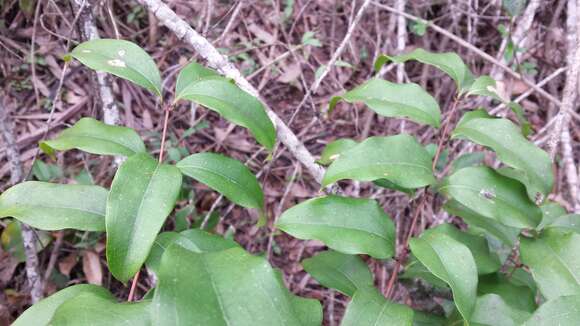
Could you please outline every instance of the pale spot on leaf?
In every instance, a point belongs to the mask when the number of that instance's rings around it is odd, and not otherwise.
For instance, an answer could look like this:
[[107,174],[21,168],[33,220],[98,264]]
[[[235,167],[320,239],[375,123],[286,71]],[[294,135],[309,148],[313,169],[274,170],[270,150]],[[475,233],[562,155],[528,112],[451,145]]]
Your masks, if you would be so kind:
[[112,66],[119,67],[126,67],[125,61],[117,59],[112,59],[114,60],[108,60],[107,63],[108,64]]
[[126,54],[126,51],[124,50],[119,50],[118,53],[119,56],[122,57]]
[[339,154],[335,154],[333,155],[332,155],[328,158],[331,160],[335,160],[341,155]]

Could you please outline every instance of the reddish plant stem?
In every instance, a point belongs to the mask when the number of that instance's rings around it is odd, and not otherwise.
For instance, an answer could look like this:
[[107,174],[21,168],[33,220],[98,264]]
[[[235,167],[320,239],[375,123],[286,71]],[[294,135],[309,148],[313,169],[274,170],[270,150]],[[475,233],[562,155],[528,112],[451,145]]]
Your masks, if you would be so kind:
[[[388,282],[385,295],[387,299],[391,297],[394,289],[394,285],[401,267],[405,262],[408,255],[408,244],[415,230],[415,227],[427,200],[427,194],[425,191],[422,195],[415,211],[407,234],[404,239],[401,252],[397,255],[396,262]],[[450,113],[446,121],[444,122],[443,131],[439,140],[432,164],[432,170],[435,171],[436,166],[442,151],[443,147],[447,142],[451,124],[461,98],[458,95],[454,100]]]
[[[169,116],[170,110],[171,112],[172,106],[167,105],[164,110],[165,112],[164,118],[162,135],[160,148],[159,159],[158,161],[160,165],[163,162],[165,147],[167,131]],[[130,290],[127,301],[130,302],[134,300],[135,292],[139,278],[140,274],[140,269],[133,278]]]

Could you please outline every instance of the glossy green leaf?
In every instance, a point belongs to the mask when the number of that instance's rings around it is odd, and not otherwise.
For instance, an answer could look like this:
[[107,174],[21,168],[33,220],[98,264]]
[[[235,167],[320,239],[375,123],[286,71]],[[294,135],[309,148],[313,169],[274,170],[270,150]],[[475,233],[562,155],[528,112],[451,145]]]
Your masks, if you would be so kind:
[[41,143],[41,147],[45,152],[50,153],[54,150],[58,150],[63,151],[73,149],[78,149],[89,153],[101,155],[113,155],[128,156],[146,151],[144,143],[136,132],[132,129],[125,127],[108,125],[92,118],[82,118],[72,127],[64,130],[58,137],[52,140],[48,140]]
[[480,275],[489,274],[498,271],[501,266],[498,256],[494,253],[490,252],[487,241],[484,237],[461,231],[451,224],[442,224],[434,228],[425,231],[424,234],[433,234],[432,236],[436,236],[435,234],[444,234],[463,244],[468,247],[471,252],[476,263],[478,272]]
[[472,74],[461,58],[457,54],[452,52],[440,53],[432,53],[420,48],[419,48],[409,53],[396,56],[381,55],[375,62],[375,70],[379,71],[383,65],[391,61],[397,63],[403,63],[410,60],[415,60],[425,64],[431,65],[442,71],[451,77],[455,82],[459,93],[466,91],[473,82],[474,78]]
[[195,82],[191,83],[182,90],[176,100],[183,99],[189,100],[206,107],[217,112],[230,122],[239,125],[248,129],[260,144],[271,150],[273,148],[276,138],[276,131],[263,106],[259,100],[251,95],[245,92],[236,85],[225,79],[213,78],[203,78]]
[[347,151],[343,152],[330,166],[327,170],[322,181],[323,187],[340,180],[349,179],[361,181],[372,181],[380,179],[385,179],[403,188],[420,188],[436,182],[432,172],[430,155],[413,137],[404,134],[386,137],[371,137]]
[[471,314],[475,305],[475,300],[478,281],[477,274],[477,267],[474,258],[467,246],[445,234],[441,233],[427,233],[418,238],[411,239],[410,244],[411,251],[416,258],[436,276],[448,284],[452,290],[455,304],[465,320],[470,320]]
[[106,247],[107,259],[111,273],[120,281],[125,282],[137,272],[146,259],[158,233],[167,217],[172,210],[178,197],[181,187],[182,176],[179,170],[173,166],[159,163],[147,154],[137,154],[127,159],[119,168],[113,180],[107,202],[106,219],[107,242]]
[[302,262],[304,269],[315,279],[321,284],[326,287],[335,289],[351,297],[357,289],[373,286],[373,277],[366,263],[359,257],[355,255],[348,255],[333,251],[327,251],[319,254]]
[[351,301],[348,305],[340,326],[382,325],[412,326],[414,312],[407,306],[391,302],[387,300],[373,287],[368,287],[356,291]]
[[518,127],[507,119],[493,118],[481,111],[474,111],[465,114],[453,132],[453,138],[464,138],[481,145],[489,147],[495,151],[499,160],[518,171],[521,175],[520,179],[526,186],[528,195],[533,202],[541,203],[551,191],[553,180],[552,163],[547,153],[523,137]]
[[150,307],[151,301],[117,303],[113,298],[107,298],[91,293],[82,293],[77,296],[68,300],[58,307],[49,325],[62,326],[74,326],[78,325],[89,326],[140,325],[151,325]]
[[221,193],[227,198],[238,205],[249,208],[262,208],[264,199],[262,191],[257,179],[245,165],[238,161],[220,154],[210,153],[196,153],[185,158],[176,164],[177,168],[184,174],[200,182]]
[[332,98],[329,105],[329,114],[339,101],[343,100],[349,103],[363,103],[378,114],[387,117],[398,117],[407,118],[418,123],[430,125],[437,128],[440,124],[440,111],[439,106],[433,97],[417,84],[400,84],[392,83],[383,79],[373,78],[354,89],[347,92],[341,96],[337,96]]
[[158,272],[162,256],[165,251],[171,244],[176,243],[189,250],[198,253],[220,251],[235,247],[238,247],[238,244],[231,240],[226,239],[221,236],[212,234],[199,229],[191,229],[179,233],[175,232],[164,232],[158,235],[151,250],[146,262],[148,268],[156,273]]
[[[297,316],[296,310],[298,306],[296,300],[280,282],[279,277],[264,258],[251,256],[240,248],[234,248],[219,252],[203,253],[195,253],[174,243],[165,252],[162,258],[158,284],[153,301],[153,324],[158,325],[253,325],[301,325],[303,320],[310,319]],[[312,309],[306,309],[300,304],[300,312],[315,311]]]
[[483,276],[479,277],[478,290],[478,295],[495,294],[501,297],[506,304],[516,309],[523,311],[532,312],[536,309],[535,298],[535,292],[527,286],[517,284],[517,282],[513,280],[513,275],[509,278],[500,274],[491,274]]
[[527,326],[550,326],[554,325],[563,326],[576,326],[580,324],[580,295],[573,295],[569,296],[563,296],[547,302],[542,305],[524,325]]
[[468,225],[478,228],[483,229],[509,247],[513,247],[514,244],[520,231],[519,229],[507,226],[499,223],[494,219],[483,216],[454,200],[450,200],[445,203],[444,208],[449,214],[461,217]]
[[14,217],[22,222],[42,230],[57,230],[69,228],[90,231],[103,231],[105,227],[105,210],[108,190],[98,186],[72,185],[55,184],[35,181],[28,181],[15,185],[0,195],[0,217]]
[[28,326],[32,325],[43,326],[48,325],[57,309],[64,303],[69,300],[73,299],[84,293],[89,293],[109,300],[113,300],[113,296],[105,289],[98,286],[85,284],[71,286],[59,291],[44,299],[29,308],[23,313],[19,317],[11,326]]
[[519,326],[529,318],[531,314],[528,312],[516,309],[510,306],[499,296],[495,294],[488,294],[478,298],[471,318],[471,322],[477,325],[494,326]]
[[394,225],[390,218],[383,210],[375,200],[367,199],[358,199],[331,195],[308,200],[285,211],[279,219],[277,227],[287,233],[299,239],[314,239],[322,241],[329,247],[337,251],[347,254],[366,254],[379,259],[391,258],[394,253],[395,239]]
[[85,65],[94,70],[107,72],[130,81],[152,92],[161,98],[161,79],[159,71],[153,59],[139,46],[129,41],[113,39],[95,39],[80,44],[74,48],[70,55]]
[[544,231],[540,237],[535,239],[521,237],[520,242],[520,250],[522,262],[529,267],[534,278],[542,294],[549,300],[562,296],[576,294],[580,294],[580,247],[580,234],[573,232],[554,229],[549,229]]
[[191,62],[182,69],[179,74],[177,78],[175,90],[175,98],[178,99],[182,98],[182,92],[191,84],[195,83],[204,79],[211,79],[211,78],[228,80],[217,73],[213,70],[205,67],[195,62]]
[[352,148],[358,144],[355,140],[344,138],[338,139],[332,142],[328,143],[322,152],[318,163],[324,165],[329,165],[335,160],[345,151]]
[[503,176],[492,169],[487,167],[470,167],[459,170],[445,179],[437,190],[480,215],[497,221],[505,225],[518,228],[534,228],[540,223],[542,214],[540,209],[529,200],[524,186],[517,181]]

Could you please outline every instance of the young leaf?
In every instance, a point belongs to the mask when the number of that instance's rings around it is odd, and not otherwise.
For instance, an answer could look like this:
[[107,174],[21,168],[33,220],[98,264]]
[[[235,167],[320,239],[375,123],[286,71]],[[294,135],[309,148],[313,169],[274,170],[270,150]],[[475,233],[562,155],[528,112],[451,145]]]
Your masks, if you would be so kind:
[[113,39],[95,39],[80,44],[74,48],[70,55],[85,65],[94,70],[107,72],[130,81],[152,92],[159,97],[161,97],[161,79],[159,71],[153,59],[139,46],[129,41]]
[[50,153],[54,150],[66,151],[72,149],[78,149],[89,153],[101,155],[113,155],[128,156],[146,151],[144,143],[136,132],[132,129],[125,127],[108,125],[92,118],[81,118],[75,125],[70,128],[66,129],[55,139],[42,142],[40,146],[46,152]]
[[189,100],[206,107],[209,109],[217,112],[230,122],[239,125],[248,129],[260,144],[271,150],[273,148],[276,138],[276,131],[263,106],[259,100],[242,90],[237,86],[226,79],[222,78],[203,78],[193,82],[183,88],[175,100],[184,99]]
[[509,102],[509,98],[506,98],[506,95],[501,93],[497,88],[496,81],[492,78],[488,76],[480,76],[471,84],[467,90],[466,96],[477,95],[490,97],[494,99],[503,103]]
[[580,304],[580,295],[573,295],[569,296],[563,296],[547,302],[542,305],[523,326],[548,326],[552,325],[565,326],[575,326],[580,324]]
[[380,179],[385,179],[401,187],[410,189],[424,187],[435,182],[431,167],[431,158],[428,152],[413,137],[404,134],[386,137],[371,137],[347,151],[343,152],[329,167],[323,178],[322,185],[327,186],[342,179],[351,179],[361,181],[372,181]]
[[180,233],[174,232],[164,232],[158,235],[151,250],[146,262],[147,267],[154,272],[158,273],[162,256],[165,251],[171,244],[176,243],[189,250],[198,253],[220,251],[239,246],[233,241],[224,238],[218,235],[211,234],[199,229],[190,229]]
[[521,174],[520,180],[526,185],[528,195],[531,200],[537,203],[541,203],[551,191],[553,181],[552,164],[548,154],[523,137],[518,127],[506,119],[492,118],[483,111],[480,110],[466,113],[457,126],[453,133],[453,138],[464,138],[481,145],[489,147],[495,151],[500,161],[518,170]]
[[50,325],[69,326],[83,325],[92,326],[129,325],[151,325],[150,306],[150,301],[118,303],[112,298],[106,298],[89,292],[85,292],[65,302],[55,311],[54,316],[50,322]]
[[403,55],[393,56],[382,55],[375,61],[375,70],[378,71],[382,68],[382,66],[390,61],[397,63],[403,63],[410,60],[415,60],[425,64],[432,65],[450,76],[455,82],[459,93],[465,92],[473,82],[474,78],[472,74],[461,58],[457,54],[452,52],[442,53],[434,53],[423,50],[425,49],[418,48],[411,52]]
[[180,192],[182,177],[180,171],[172,165],[160,164],[147,154],[136,154],[125,161],[119,168],[113,180],[107,202],[106,219],[106,228],[107,234],[106,253],[110,271],[118,280],[125,282],[137,272],[146,259],[155,239],[165,220],[173,208]]
[[352,296],[358,288],[365,288],[373,285],[373,277],[368,267],[361,258],[355,255],[347,255],[334,251],[327,251],[319,254],[302,262],[304,269],[321,284],[326,287],[336,289],[348,296]]
[[520,237],[520,249],[522,262],[529,267],[536,282],[542,294],[549,300],[562,296],[576,294],[580,294],[580,257],[578,254],[580,251],[580,234],[568,231],[564,231],[555,229],[548,229],[538,238],[532,239]]
[[459,170],[445,179],[437,190],[480,215],[497,221],[505,225],[518,228],[534,228],[540,223],[542,214],[540,209],[531,202],[527,196],[524,186],[519,182],[501,175],[487,167],[470,167]]
[[15,326],[25,326],[34,325],[43,326],[48,325],[57,309],[64,303],[69,300],[71,300],[83,293],[89,293],[110,300],[114,300],[113,296],[104,288],[98,286],[86,284],[81,284],[69,287],[59,291],[33,305],[24,312],[19,317],[12,325]]
[[264,199],[262,191],[256,178],[248,168],[240,162],[236,160],[220,154],[210,153],[196,153],[185,158],[176,164],[177,168],[184,174],[200,182],[221,193],[231,201],[241,206],[249,208],[262,208]]
[[411,251],[420,262],[436,276],[448,284],[452,290],[455,304],[465,320],[470,320],[471,314],[475,306],[475,300],[478,280],[477,275],[477,267],[473,257],[468,247],[447,235],[440,233],[427,233],[418,238],[411,239],[410,244]]
[[322,152],[318,163],[324,165],[329,165],[335,160],[344,152],[354,147],[358,144],[355,140],[344,138],[338,139],[332,142],[328,143]]
[[108,191],[100,186],[70,185],[56,184],[34,181],[28,181],[15,185],[0,195],[0,217],[14,217],[22,222],[42,230],[59,230],[69,228],[88,231],[103,231],[105,227],[105,210]]
[[478,298],[471,318],[470,322],[476,325],[487,326],[495,326],[499,325],[506,326],[518,326],[523,324],[531,315],[529,312],[519,310],[510,306],[499,296],[495,294],[488,294]]
[[351,301],[348,305],[340,326],[380,325],[389,325],[412,326],[414,312],[407,306],[391,302],[387,300],[373,287],[367,287],[356,291]]
[[[195,253],[177,244],[172,244],[165,252],[162,258],[160,270],[158,275],[159,283],[154,295],[152,316],[154,325],[190,325],[194,323],[200,325],[301,325],[303,319],[298,317],[296,311],[296,300],[282,285],[276,273],[264,258],[251,256],[240,248],[234,248],[219,252],[203,253]],[[303,313],[312,309],[300,309]]]
[[391,258],[394,253],[395,236],[393,223],[390,218],[382,209],[375,200],[367,199],[359,199],[335,196],[327,196],[308,200],[293,207],[284,212],[277,223],[277,227],[287,233],[299,239],[315,239],[323,242],[329,247],[337,251],[347,254],[366,254],[379,259]]
[[426,124],[438,128],[440,124],[440,111],[439,106],[433,97],[417,84],[398,84],[389,82],[385,80],[374,78],[340,96],[333,97],[330,102],[329,107],[329,114],[339,101],[343,100],[349,103],[357,103],[362,102],[378,114],[387,117],[404,117],[421,124]]

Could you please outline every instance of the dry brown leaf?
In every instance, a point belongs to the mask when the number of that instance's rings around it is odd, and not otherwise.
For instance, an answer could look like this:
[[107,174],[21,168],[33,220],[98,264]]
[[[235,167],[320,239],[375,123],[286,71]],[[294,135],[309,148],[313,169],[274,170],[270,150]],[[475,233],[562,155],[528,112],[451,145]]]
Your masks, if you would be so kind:
[[88,282],[88,283],[96,285],[102,285],[102,268],[100,262],[99,255],[92,251],[83,251],[83,271]]
[[271,34],[254,23],[252,23],[248,25],[248,30],[258,38],[267,44],[272,44],[276,42],[276,38]]
[[62,274],[68,277],[69,276],[71,271],[76,265],[78,261],[76,252],[74,252],[69,255],[65,257],[58,262],[58,268],[61,274]]
[[296,63],[293,63],[283,68],[283,73],[276,79],[280,82],[285,83],[292,83],[296,82],[301,73],[301,69],[300,65]]

